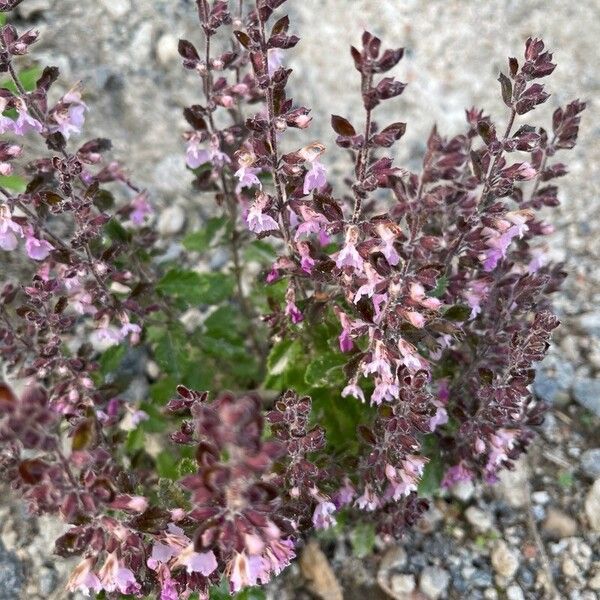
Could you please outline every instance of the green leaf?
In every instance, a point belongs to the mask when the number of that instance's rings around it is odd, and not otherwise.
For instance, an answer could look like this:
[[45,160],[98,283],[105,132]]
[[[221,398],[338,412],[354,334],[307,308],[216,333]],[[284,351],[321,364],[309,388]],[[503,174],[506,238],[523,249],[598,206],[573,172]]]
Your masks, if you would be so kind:
[[432,297],[439,298],[444,294],[449,284],[449,279],[445,276],[441,276],[438,280],[434,289],[427,294]]
[[179,478],[183,478],[187,475],[194,474],[198,471],[198,465],[196,461],[190,458],[185,457],[181,460],[177,466],[177,469]]
[[21,193],[26,190],[26,184],[25,180],[21,177],[16,175],[10,175],[6,176],[0,176],[0,186],[10,191]]
[[127,439],[125,445],[126,452],[129,454],[133,454],[135,452],[144,448],[145,433],[143,428],[139,427],[128,432]]
[[[29,92],[36,90],[36,83],[41,75],[42,71],[41,67],[37,66],[33,66],[23,70],[18,73],[18,77],[24,89]],[[15,94],[17,93],[17,87],[11,79],[2,82],[1,86],[9,90]]]
[[115,219],[113,218],[105,225],[104,230],[107,235],[113,240],[119,242],[129,242],[131,238],[131,234]]
[[262,240],[256,240],[246,245],[244,253],[245,262],[257,262],[263,264],[271,264],[276,258],[276,253],[272,245]]
[[179,383],[174,377],[167,376],[154,383],[150,388],[150,396],[153,402],[159,405],[163,405],[176,395],[176,387]]
[[284,339],[274,345],[267,359],[267,377],[263,385],[268,389],[282,391],[289,388],[293,388],[302,393],[306,387],[304,380],[304,374],[306,367],[308,357],[299,340]]
[[102,375],[105,376],[116,371],[120,364],[127,350],[127,345],[117,345],[109,348],[103,353],[100,359],[100,370]]
[[214,217],[206,221],[202,228],[186,236],[183,241],[183,245],[188,251],[204,252],[212,246],[218,245],[226,231],[226,226],[229,222],[226,217]]
[[233,278],[223,273],[200,273],[178,269],[171,269],[161,280],[158,284],[157,289],[167,295],[182,299],[189,304],[217,304],[231,297],[234,287]]
[[337,388],[342,387],[345,379],[343,368],[348,359],[341,353],[328,353],[319,355],[311,361],[305,373],[305,382],[312,387],[322,387]]
[[218,586],[211,586],[209,596],[210,600],[266,600],[266,593],[261,587],[249,587],[244,589],[237,594],[230,594],[227,580],[224,578]]
[[432,497],[439,491],[443,475],[444,469],[439,448],[438,441],[435,435],[429,434],[424,437],[422,448],[422,453],[430,459],[425,466],[421,480],[418,487],[418,492],[420,496],[428,497]]
[[160,477],[172,480],[176,480],[179,478],[179,474],[176,459],[171,451],[165,451],[160,452],[155,458],[157,470]]
[[362,559],[372,554],[375,546],[376,539],[375,527],[370,523],[360,523],[351,530],[350,538],[354,556],[360,559]]
[[170,323],[166,328],[154,326],[147,328],[148,339],[153,343],[154,357],[159,366],[166,374],[174,376],[177,379],[181,379],[182,367],[189,355],[187,347],[188,337],[182,324],[178,322]]
[[466,321],[469,317],[471,313],[471,309],[468,305],[456,304],[447,309],[442,316],[445,318],[452,321]]

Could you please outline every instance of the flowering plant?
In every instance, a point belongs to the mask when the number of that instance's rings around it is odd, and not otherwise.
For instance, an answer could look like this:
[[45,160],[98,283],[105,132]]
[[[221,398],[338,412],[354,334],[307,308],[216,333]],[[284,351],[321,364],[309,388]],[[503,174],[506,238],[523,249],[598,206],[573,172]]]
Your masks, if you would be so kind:
[[[283,54],[298,43],[287,16],[275,15],[287,0],[258,0],[252,4],[196,0],[204,48],[182,39],[178,48],[185,68],[202,81],[203,99],[183,111],[188,124],[185,158],[198,192],[216,198],[215,215],[185,237],[177,257],[165,250],[152,226],[153,208],[148,194],[133,183],[121,165],[104,159],[111,143],[100,138],[72,146],[88,111],[78,84],[51,102],[59,70],[49,66],[27,85],[14,63],[36,42],[37,32],[19,33],[10,23],[0,29],[0,71],[10,78],[0,89],[0,243],[6,263],[0,306],[0,350],[7,383],[0,384],[1,473],[35,513],[58,513],[71,527],[55,544],[58,555],[82,557],[66,587],[88,593],[148,595],[158,591],[162,600],[208,595],[211,587],[222,584],[232,593],[270,580],[289,564],[308,531],[333,527],[337,521],[368,523],[382,537],[398,536],[428,508],[425,497],[460,481],[482,478],[490,483],[526,449],[545,409],[527,389],[558,322],[547,301],[564,277],[561,266],[547,263],[541,238],[553,232],[538,211],[558,204],[557,186],[546,183],[567,173],[554,154],[575,146],[583,103],[576,100],[554,112],[551,130],[517,122],[549,97],[540,81],[556,68],[541,39],[528,39],[523,60],[512,58],[498,80],[509,118],[501,130],[478,108],[467,109],[465,132],[448,139],[433,128],[418,174],[394,165],[390,150],[404,136],[406,124],[398,121],[380,128],[374,118],[378,105],[402,94],[406,86],[388,73],[402,60],[403,49],[383,49],[381,40],[366,31],[350,55],[360,78],[365,125],[359,131],[348,118],[333,114],[330,122],[352,163],[345,192],[327,176],[324,145],[315,141],[297,149],[285,136],[288,129],[309,129],[311,112],[286,95],[290,74]],[[36,136],[48,150],[23,160],[22,136]],[[149,391],[135,394],[128,383],[143,370],[153,381]],[[227,251],[227,261],[212,261],[216,249]],[[0,0],[2,13],[20,3]]]

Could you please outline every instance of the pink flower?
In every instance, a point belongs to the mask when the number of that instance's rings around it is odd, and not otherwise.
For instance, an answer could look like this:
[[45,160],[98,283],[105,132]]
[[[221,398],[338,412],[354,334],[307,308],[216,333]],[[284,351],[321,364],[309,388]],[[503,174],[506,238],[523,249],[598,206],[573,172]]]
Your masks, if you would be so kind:
[[213,552],[211,551],[199,553],[194,551],[193,544],[191,544],[181,552],[173,564],[173,568],[180,566],[184,566],[188,574],[199,573],[207,578],[218,566],[216,558]]
[[188,141],[186,153],[186,163],[191,169],[195,169],[206,163],[211,162],[214,167],[219,168],[231,162],[230,158],[220,150],[219,139],[215,136],[212,137],[208,148],[200,148],[201,141],[198,136],[192,135]]
[[252,167],[241,166],[234,174],[238,178],[239,182],[236,187],[236,193],[240,193],[242,189],[256,186],[262,189],[262,184],[256,174],[261,173],[261,169]]
[[352,384],[352,383],[345,387],[341,393],[341,396],[344,397],[352,396],[357,399],[362,400],[360,401],[365,402],[365,398],[364,393],[360,387],[356,383]]
[[429,426],[432,433],[440,426],[448,423],[448,415],[446,410],[444,407],[438,406],[435,414],[429,421]]
[[121,563],[114,552],[109,553],[103,566],[100,570],[98,575],[104,590],[108,592],[113,592],[117,591],[123,594],[135,594],[139,591],[141,586],[138,584],[132,571]]
[[271,540],[264,553],[264,558],[270,563],[270,567],[274,574],[277,575],[286,567],[290,564],[291,560],[295,557],[294,545],[291,539],[283,540]]
[[290,317],[292,323],[297,324],[303,321],[304,319],[302,312],[299,310],[294,301],[288,300],[286,304],[285,312],[286,316]]
[[25,243],[27,254],[31,259],[38,261],[45,260],[49,255],[52,250],[54,250],[54,246],[45,240],[34,237],[31,232],[25,231],[26,239]]
[[399,387],[393,380],[381,380],[376,386],[371,397],[371,404],[378,405],[384,401],[388,401],[390,402],[398,398],[400,392]]
[[259,234],[271,231],[275,231],[279,229],[279,226],[273,217],[263,212],[266,208],[269,198],[266,194],[259,194],[249,211],[246,219],[249,229],[255,233]]
[[448,488],[453,486],[460,482],[472,480],[474,476],[473,472],[466,467],[462,461],[460,463],[448,469],[445,474],[441,483],[442,488]]
[[479,280],[474,280],[469,283],[467,289],[464,293],[464,296],[471,309],[470,320],[476,318],[481,311],[481,302],[486,298],[489,288],[489,282],[484,279],[477,279]]
[[535,248],[531,250],[532,257],[527,266],[528,274],[534,274],[539,270],[546,264],[547,258],[546,254],[542,248]]
[[112,508],[129,511],[143,513],[148,507],[148,500],[142,496],[131,496],[126,493],[115,498],[110,505]]
[[376,287],[383,279],[368,262],[363,265],[367,276],[367,283],[360,286],[355,295],[353,301],[356,305],[364,295],[371,298],[375,295],[375,291]]
[[161,584],[160,600],[179,600],[180,596],[175,581],[167,574]]
[[309,274],[311,273],[315,263],[314,259],[310,255],[310,246],[306,242],[300,241],[295,243],[301,258],[301,266],[302,270]]
[[17,246],[17,235],[23,237],[23,231],[20,225],[13,221],[8,205],[0,205],[0,248],[6,251],[13,251]]
[[267,58],[268,60],[268,74],[271,76],[282,66],[283,62],[284,54],[282,50],[278,48],[272,48],[268,50]]
[[355,500],[355,505],[362,510],[373,511],[377,509],[380,505],[380,501],[376,494],[372,491],[369,485],[367,484],[362,495]]
[[36,131],[40,134],[43,130],[43,125],[29,114],[27,107],[23,101],[19,100],[17,104],[17,110],[18,116],[17,120],[13,122],[12,131],[17,135],[24,135],[31,131]]
[[334,503],[327,501],[322,501],[317,504],[312,519],[313,526],[317,529],[328,529],[336,525],[336,520],[333,516],[337,509]]
[[327,171],[325,166],[317,160],[313,160],[311,167],[307,172],[305,176],[303,188],[303,192],[305,195],[310,193],[314,190],[321,190],[327,183],[326,175]]
[[266,561],[260,556],[247,556],[244,552],[236,553],[234,559],[228,564],[230,585],[231,592],[236,593],[245,587],[256,585],[260,579],[261,583],[266,583],[270,577],[265,565]]
[[95,563],[95,558],[86,558],[76,566],[72,573],[66,586],[67,590],[73,592],[80,592],[89,597],[91,591],[97,594],[102,590],[102,585],[97,575],[92,570]]
[[428,364],[426,360],[419,355],[415,347],[404,339],[399,338],[398,343],[398,348],[402,356],[402,362],[411,373],[416,372],[422,369],[427,369]]
[[81,93],[79,84],[65,95],[51,112],[51,118],[55,124],[50,126],[52,132],[58,131],[68,140],[72,134],[79,134],[85,121],[85,113],[87,106],[81,100]]
[[356,249],[355,245],[351,243],[346,243],[342,250],[339,253],[336,259],[336,266],[341,269],[348,267],[358,271],[362,271],[364,265],[364,261]]
[[384,255],[389,264],[393,266],[397,265],[400,261],[400,257],[395,248],[394,244],[396,240],[396,235],[387,225],[383,224],[383,225],[378,226],[377,230],[382,241],[382,243],[378,248]]
[[351,504],[353,500],[356,495],[356,491],[349,479],[345,478],[342,486],[334,495],[333,500],[335,504],[338,509]]
[[343,329],[339,337],[339,347],[342,352],[347,352],[351,351],[354,345],[349,330]]
[[365,374],[376,373],[380,376],[388,379],[392,379],[391,363],[387,355],[385,347],[381,341],[377,341],[375,345],[375,349],[373,353],[371,361],[363,365],[363,370]]
[[146,191],[139,194],[132,200],[131,205],[134,209],[129,216],[133,224],[137,226],[142,226],[147,216],[151,215],[154,211],[148,199]]
[[326,230],[328,223],[327,219],[323,216],[310,208],[302,205],[299,209],[303,219],[303,222],[298,225],[295,235],[295,240],[298,240],[301,236],[313,233],[318,235],[319,243],[323,246],[328,244],[330,240]]

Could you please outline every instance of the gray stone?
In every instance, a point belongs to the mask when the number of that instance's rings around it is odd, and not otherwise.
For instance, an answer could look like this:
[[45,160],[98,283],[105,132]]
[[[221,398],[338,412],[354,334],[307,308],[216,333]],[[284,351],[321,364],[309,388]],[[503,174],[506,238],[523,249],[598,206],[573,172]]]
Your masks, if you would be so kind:
[[450,490],[453,496],[459,500],[463,502],[467,502],[473,497],[474,491],[474,486],[473,482],[469,481],[461,481],[454,485]]
[[14,600],[19,597],[24,581],[22,565],[14,554],[7,551],[0,541],[0,600]]
[[551,404],[563,404],[569,400],[568,395],[564,393],[571,387],[575,372],[573,366],[562,358],[555,355],[548,355],[538,367],[533,387],[535,393],[538,397]]
[[178,205],[173,205],[162,211],[159,217],[157,226],[159,233],[165,236],[171,236],[180,232],[184,226],[186,217],[184,209]]
[[426,567],[422,572],[419,581],[420,590],[432,600],[437,600],[447,589],[450,579],[450,574],[445,570],[438,567]]
[[580,460],[581,468],[586,475],[592,479],[596,479],[600,477],[600,448],[592,448],[594,449],[589,449],[582,453]]
[[519,567],[520,560],[520,556],[517,550],[510,548],[502,539],[495,544],[491,554],[491,561],[495,572],[507,581],[511,581]]
[[416,584],[414,575],[410,574],[393,574],[390,579],[390,586],[393,593],[399,595],[399,596],[411,594],[416,588]]
[[506,593],[507,600],[526,600],[522,589],[517,585],[512,585],[507,588]]
[[27,20],[41,13],[50,9],[50,0],[29,0],[19,5],[18,12],[23,19]]
[[125,16],[131,9],[131,5],[130,0],[101,0],[101,3],[110,16],[114,19],[118,19]]
[[489,531],[493,526],[493,518],[491,514],[475,506],[470,506],[465,512],[465,516],[468,522],[478,531],[483,533]]
[[58,572],[52,567],[45,566],[40,569],[37,577],[38,579],[38,587],[41,595],[46,598],[57,588],[58,580]]
[[164,33],[158,40],[156,46],[156,53],[159,63],[163,66],[172,66],[176,65],[179,59],[178,46],[178,37],[170,33]]
[[600,477],[594,483],[588,492],[586,496],[584,507],[585,507],[585,512],[592,530],[596,532],[600,532]]
[[559,539],[574,536],[577,531],[577,522],[570,516],[556,508],[553,507],[548,509],[546,519],[542,526],[545,533],[550,537],[555,539]]
[[573,390],[574,400],[580,405],[596,415],[600,417],[600,379],[583,378],[576,381]]
[[580,328],[585,334],[600,337],[600,312],[589,312],[581,315],[578,320]]

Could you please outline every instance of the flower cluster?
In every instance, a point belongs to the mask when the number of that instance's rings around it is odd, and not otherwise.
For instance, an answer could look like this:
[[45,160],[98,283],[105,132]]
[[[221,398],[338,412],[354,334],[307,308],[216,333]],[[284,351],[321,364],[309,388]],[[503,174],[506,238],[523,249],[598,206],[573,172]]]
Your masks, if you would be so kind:
[[[23,179],[17,190],[0,183],[0,247],[8,267],[0,295],[0,355],[13,385],[0,383],[0,471],[36,513],[57,513],[72,527],[55,544],[58,555],[82,557],[67,585],[72,592],[143,595],[156,594],[163,600],[210,595],[210,587],[225,580],[231,592],[269,581],[291,562],[308,531],[333,527],[343,515],[372,522],[381,536],[398,536],[424,513],[421,482],[437,470],[442,488],[478,477],[490,482],[526,449],[545,409],[529,392],[535,363],[542,360],[557,322],[547,297],[559,288],[564,272],[546,259],[544,237],[553,231],[539,211],[559,205],[556,180],[568,171],[554,156],[575,146],[584,104],[576,100],[554,112],[550,129],[519,122],[549,97],[541,81],[556,68],[542,40],[527,39],[523,60],[511,58],[499,81],[508,121],[502,128],[477,107],[467,109],[464,132],[449,138],[432,129],[418,173],[396,166],[392,150],[405,134],[406,123],[377,124],[376,108],[404,93],[406,86],[391,74],[403,57],[403,49],[383,49],[381,39],[366,31],[349,59],[360,77],[363,126],[337,113],[330,116],[338,147],[352,158],[345,192],[327,175],[328,149],[317,140],[297,148],[284,138],[288,129],[308,130],[311,111],[288,96],[289,69],[284,54],[298,43],[288,16],[278,14],[287,0],[257,0],[253,3],[196,0],[204,47],[182,39],[178,47],[185,68],[201,81],[202,100],[186,108],[185,159],[196,189],[213,194],[220,214],[183,242],[187,250],[205,251],[220,234],[231,258],[219,273],[171,268],[173,256],[160,256],[149,195],[133,183],[121,165],[105,159],[111,142],[100,138],[71,146],[81,133],[88,108],[77,84],[51,104],[48,93],[60,77],[57,68],[44,68],[32,89],[24,89],[16,67],[38,37],[5,24],[0,30],[0,69],[13,83],[0,89],[0,176]],[[152,354],[159,379],[143,407],[126,399],[115,363],[129,357],[132,345]],[[244,373],[244,389],[266,388],[276,394],[221,392],[222,381],[239,390],[227,369],[252,353],[257,372]],[[245,265],[251,250],[267,257],[258,287],[274,292],[263,296],[248,284],[258,271]],[[184,309],[214,305],[201,319],[210,336],[197,335]],[[47,151],[24,158],[23,135],[44,143]],[[208,382],[194,362],[217,364]],[[332,406],[351,430],[325,419]],[[16,7],[21,0],[0,0],[0,13]],[[245,320],[241,339],[232,334],[237,316]],[[342,452],[336,447],[336,426],[342,433]],[[146,432],[157,436],[145,447]]]

